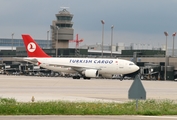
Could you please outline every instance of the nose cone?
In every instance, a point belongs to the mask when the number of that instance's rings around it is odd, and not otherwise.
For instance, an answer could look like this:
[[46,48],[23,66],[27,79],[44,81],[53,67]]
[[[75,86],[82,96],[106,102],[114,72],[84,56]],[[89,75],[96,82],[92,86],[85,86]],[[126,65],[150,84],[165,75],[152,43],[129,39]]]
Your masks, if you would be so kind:
[[136,70],[134,71],[138,71],[140,69],[136,64],[134,69]]
[[132,67],[131,72],[131,73],[135,73],[139,71],[140,68],[138,68],[140,67],[134,64]]

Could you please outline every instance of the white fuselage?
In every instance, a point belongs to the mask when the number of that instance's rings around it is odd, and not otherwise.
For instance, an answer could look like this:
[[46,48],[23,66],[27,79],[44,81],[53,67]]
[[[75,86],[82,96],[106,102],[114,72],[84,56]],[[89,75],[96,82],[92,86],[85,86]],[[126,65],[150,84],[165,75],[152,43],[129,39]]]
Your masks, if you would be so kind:
[[[117,59],[111,59],[93,58],[34,58],[39,62],[41,63],[38,65],[44,68],[59,72],[72,73],[80,72],[87,69],[95,69],[99,71],[99,74],[106,75],[112,74],[110,75],[117,74],[128,74],[136,71],[140,68],[132,62],[127,60]],[[33,58],[25,58],[23,59],[29,62],[30,59],[35,59]]]

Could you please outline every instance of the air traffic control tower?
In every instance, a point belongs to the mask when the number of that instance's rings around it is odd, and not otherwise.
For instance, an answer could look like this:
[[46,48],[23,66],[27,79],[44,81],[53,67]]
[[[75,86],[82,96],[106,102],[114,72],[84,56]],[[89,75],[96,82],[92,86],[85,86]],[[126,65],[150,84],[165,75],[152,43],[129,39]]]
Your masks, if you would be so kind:
[[57,14],[56,15],[57,20],[55,20],[53,21],[51,27],[50,25],[51,29],[51,36],[52,42],[51,44],[52,48],[68,48],[69,46],[69,40],[72,40],[73,38],[74,29],[72,28],[73,24],[72,20],[73,16],[74,15],[69,13],[71,12],[67,11],[65,8]]

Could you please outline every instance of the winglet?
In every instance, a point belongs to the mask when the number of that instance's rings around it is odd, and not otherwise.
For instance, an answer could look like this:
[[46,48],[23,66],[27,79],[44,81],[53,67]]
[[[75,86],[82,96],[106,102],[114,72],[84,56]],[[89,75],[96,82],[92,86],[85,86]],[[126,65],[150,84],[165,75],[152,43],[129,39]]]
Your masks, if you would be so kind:
[[22,36],[26,49],[28,56],[29,57],[50,57],[50,56],[46,54],[34,40],[30,35],[22,34]]

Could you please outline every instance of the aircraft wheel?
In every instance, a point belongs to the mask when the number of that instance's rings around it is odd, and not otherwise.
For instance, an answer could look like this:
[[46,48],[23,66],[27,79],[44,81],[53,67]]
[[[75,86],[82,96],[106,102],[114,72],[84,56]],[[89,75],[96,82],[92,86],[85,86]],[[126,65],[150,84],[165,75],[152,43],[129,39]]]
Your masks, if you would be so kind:
[[73,76],[73,79],[80,79],[80,76]]
[[122,81],[124,78],[125,77],[120,77],[120,81]]
[[82,77],[85,79],[91,79],[88,77]]
[[80,76],[76,76],[77,79],[80,79]]

